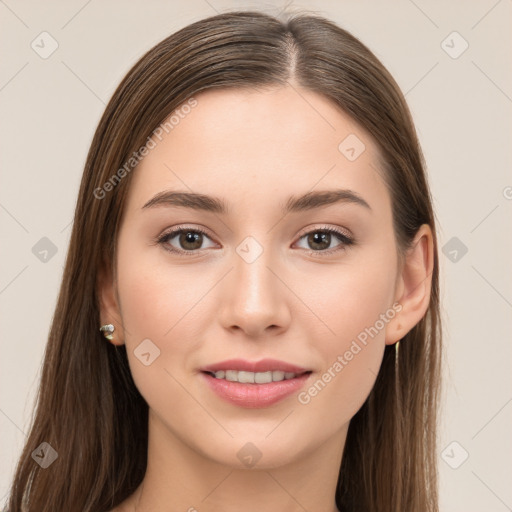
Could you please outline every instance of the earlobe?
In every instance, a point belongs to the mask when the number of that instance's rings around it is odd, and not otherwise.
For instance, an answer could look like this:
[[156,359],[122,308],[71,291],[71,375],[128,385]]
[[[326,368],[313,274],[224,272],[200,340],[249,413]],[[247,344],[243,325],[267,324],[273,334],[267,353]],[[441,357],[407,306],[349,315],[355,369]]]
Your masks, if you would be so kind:
[[118,303],[115,292],[115,285],[111,269],[111,265],[108,262],[104,261],[101,267],[98,271],[97,284],[97,297],[100,313],[100,325],[98,325],[98,329],[109,324],[114,325],[114,331],[110,334],[110,329],[102,331],[104,335],[111,335],[106,340],[115,345],[120,345],[124,344],[124,335]]
[[405,255],[404,260],[397,284],[395,299],[401,306],[401,310],[388,325],[386,331],[386,344],[391,345],[403,338],[414,326],[418,324],[427,312],[430,300],[432,276],[434,261],[433,255],[434,247],[434,242],[431,229],[428,224],[423,224],[419,229],[411,246]]

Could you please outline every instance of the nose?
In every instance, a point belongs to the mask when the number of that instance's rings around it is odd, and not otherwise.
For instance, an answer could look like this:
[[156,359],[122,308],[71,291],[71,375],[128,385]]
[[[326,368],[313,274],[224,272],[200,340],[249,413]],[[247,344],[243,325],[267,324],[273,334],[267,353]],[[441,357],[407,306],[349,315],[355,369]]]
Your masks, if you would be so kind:
[[280,275],[279,265],[270,259],[269,252],[265,251],[254,261],[249,262],[235,253],[233,260],[234,267],[225,279],[224,285],[221,293],[221,302],[219,310],[221,324],[224,328],[234,331],[239,330],[244,332],[248,337],[257,338],[280,333],[287,329],[291,316],[288,302],[291,294]]

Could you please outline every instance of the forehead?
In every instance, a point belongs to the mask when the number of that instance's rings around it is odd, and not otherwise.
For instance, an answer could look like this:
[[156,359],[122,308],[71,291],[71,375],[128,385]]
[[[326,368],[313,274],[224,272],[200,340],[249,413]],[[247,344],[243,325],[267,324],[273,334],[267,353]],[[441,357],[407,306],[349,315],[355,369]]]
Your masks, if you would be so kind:
[[270,197],[287,198],[292,195],[301,195],[313,189],[346,188],[354,191],[384,208],[389,201],[383,180],[379,174],[379,151],[372,137],[349,116],[339,109],[328,99],[315,93],[292,86],[260,90],[223,89],[206,91],[195,96],[196,104],[193,108],[177,109],[164,130],[159,130],[159,136],[153,136],[154,146],[134,170],[127,203],[127,209],[138,210],[154,195],[164,190],[176,190],[202,193],[223,198],[230,204],[248,205],[248,200],[265,200],[267,205]]

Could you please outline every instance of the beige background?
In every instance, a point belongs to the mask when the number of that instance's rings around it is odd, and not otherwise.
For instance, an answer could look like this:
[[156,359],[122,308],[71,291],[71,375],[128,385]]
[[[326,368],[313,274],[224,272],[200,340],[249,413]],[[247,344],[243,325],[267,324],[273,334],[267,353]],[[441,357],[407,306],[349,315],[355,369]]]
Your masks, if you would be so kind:
[[[442,510],[471,512],[512,510],[512,395],[511,376],[512,276],[510,270],[512,239],[511,111],[512,107],[511,33],[512,1],[506,0],[450,1],[404,0],[383,4],[376,1],[306,1],[289,3],[289,11],[304,8],[326,16],[353,33],[372,49],[396,78],[411,108],[427,161],[439,225],[440,244],[448,255],[441,254],[441,277],[447,364],[439,454]],[[283,2],[256,2],[212,0],[176,1],[28,1],[0,0],[2,67],[0,73],[1,154],[0,225],[2,230],[0,288],[1,325],[0,394],[0,505],[4,502],[15,462],[24,441],[40,373],[40,369],[70,235],[70,225],[86,153],[103,108],[124,74],[146,50],[174,31],[200,18],[237,8],[257,8],[276,15],[286,6]],[[32,250],[44,236],[55,245],[57,252],[42,262]],[[57,50],[45,60],[32,47],[45,37],[45,49],[51,49],[51,36],[58,44]],[[461,244],[468,248],[463,256]]]

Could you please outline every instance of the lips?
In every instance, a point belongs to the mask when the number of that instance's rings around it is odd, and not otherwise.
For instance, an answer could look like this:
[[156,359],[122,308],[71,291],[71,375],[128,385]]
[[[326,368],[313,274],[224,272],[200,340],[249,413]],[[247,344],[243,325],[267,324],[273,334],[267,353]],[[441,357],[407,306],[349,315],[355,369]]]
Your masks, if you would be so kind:
[[297,392],[311,379],[312,371],[297,365],[273,359],[265,359],[255,362],[239,359],[231,359],[205,366],[200,369],[201,378],[214,393],[224,400],[234,405],[245,408],[261,408],[268,407],[284,399]]
[[281,371],[287,373],[295,373],[297,376],[312,371],[305,368],[286,362],[273,359],[265,359],[255,362],[239,359],[231,359],[205,366],[199,369],[200,371],[208,373],[214,373],[222,370],[224,371],[231,370],[251,372],[255,373],[273,371]]
[[264,408],[274,405],[283,400],[300,391],[311,378],[311,372],[304,373],[299,376],[277,382],[261,383],[263,384],[233,382],[212,376],[210,372],[200,372],[200,377],[205,384],[219,397],[223,400],[235,406],[249,409]]

